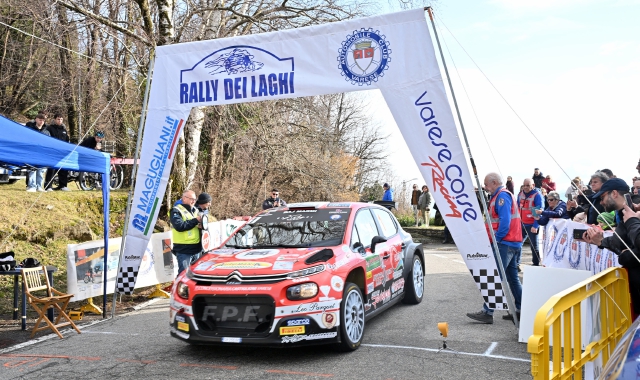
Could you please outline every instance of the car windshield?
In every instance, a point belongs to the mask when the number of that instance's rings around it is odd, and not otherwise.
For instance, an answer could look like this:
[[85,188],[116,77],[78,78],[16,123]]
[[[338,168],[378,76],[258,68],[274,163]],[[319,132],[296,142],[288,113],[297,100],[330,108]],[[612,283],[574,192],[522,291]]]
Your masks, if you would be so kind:
[[225,245],[226,247],[241,248],[248,248],[281,247],[286,248],[339,245],[342,241],[351,209],[298,209],[300,210],[271,210],[256,217],[234,233]]

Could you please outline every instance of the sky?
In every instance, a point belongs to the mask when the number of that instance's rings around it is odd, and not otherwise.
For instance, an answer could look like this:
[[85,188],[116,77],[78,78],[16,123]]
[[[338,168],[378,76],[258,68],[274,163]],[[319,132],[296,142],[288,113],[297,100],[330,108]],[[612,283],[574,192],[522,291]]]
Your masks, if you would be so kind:
[[[610,0],[606,2],[589,0],[440,0],[433,4],[438,32],[471,149],[481,180],[486,173],[494,171],[513,177],[517,189],[524,179],[531,176],[535,167],[553,178],[562,197],[573,177],[579,176],[586,182],[597,169],[608,168],[630,184],[632,178],[638,174],[635,168],[640,156],[640,144],[636,143],[640,124],[640,24],[636,20],[640,12],[640,0]],[[395,184],[419,177],[418,183],[424,182],[380,93],[368,90],[371,116],[384,126],[384,131],[389,134],[389,164],[396,172]],[[382,0],[380,13],[398,11]]]

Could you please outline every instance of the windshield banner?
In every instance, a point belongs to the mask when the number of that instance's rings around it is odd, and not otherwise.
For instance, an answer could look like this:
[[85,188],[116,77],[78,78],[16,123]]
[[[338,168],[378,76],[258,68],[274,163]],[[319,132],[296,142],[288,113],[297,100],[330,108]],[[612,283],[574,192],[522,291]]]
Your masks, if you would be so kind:
[[119,293],[132,294],[140,263],[140,253],[144,251],[153,228],[168,180],[177,142],[183,132],[191,107],[239,103],[377,89],[381,90],[424,178],[431,186],[434,197],[483,296],[490,307],[498,309],[507,308],[478,203],[435,55],[424,11],[420,9],[283,31],[162,46],[157,47],[138,172],[124,255],[120,265],[117,284]]

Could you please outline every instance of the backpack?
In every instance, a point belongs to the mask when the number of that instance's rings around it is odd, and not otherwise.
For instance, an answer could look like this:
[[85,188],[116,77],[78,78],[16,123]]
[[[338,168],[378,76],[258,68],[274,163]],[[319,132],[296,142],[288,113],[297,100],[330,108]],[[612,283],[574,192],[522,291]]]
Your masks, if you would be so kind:
[[41,266],[41,263],[37,259],[30,257],[25,259],[20,263],[20,265],[21,267],[26,268],[32,268]]
[[10,271],[15,269],[16,265],[15,256],[13,251],[9,251],[9,252],[0,253],[0,271]]

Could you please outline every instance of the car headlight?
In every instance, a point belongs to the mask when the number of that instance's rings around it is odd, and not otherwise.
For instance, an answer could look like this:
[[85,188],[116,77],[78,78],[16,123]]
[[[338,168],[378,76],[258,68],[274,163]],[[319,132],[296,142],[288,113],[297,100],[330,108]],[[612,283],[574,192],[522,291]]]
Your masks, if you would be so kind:
[[191,270],[191,267],[189,266],[187,266],[186,270],[185,277],[189,279],[193,279],[194,274]]
[[180,297],[184,299],[188,299],[189,297],[189,290],[187,284],[180,282],[178,285],[177,289],[177,293]]
[[294,272],[289,273],[286,278],[290,279],[297,278],[319,273],[325,270],[325,265],[321,264],[323,265],[318,265]]
[[298,300],[311,298],[316,296],[318,292],[318,288],[317,284],[313,283],[303,283],[305,284],[294,285],[287,288],[287,298],[290,300]]

